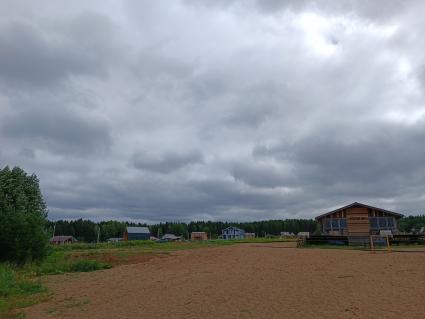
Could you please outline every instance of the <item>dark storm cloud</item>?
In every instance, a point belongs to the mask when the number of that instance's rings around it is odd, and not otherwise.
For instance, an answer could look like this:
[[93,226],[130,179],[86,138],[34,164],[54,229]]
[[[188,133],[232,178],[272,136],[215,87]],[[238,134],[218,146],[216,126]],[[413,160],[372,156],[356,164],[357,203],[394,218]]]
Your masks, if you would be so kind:
[[425,153],[422,146],[425,135],[424,54],[425,47],[419,31],[425,27],[421,14],[424,4],[419,1],[208,1],[126,1],[122,2],[80,1],[59,4],[46,0],[42,5],[21,0],[0,2],[0,165],[17,165],[38,174],[52,218],[116,218],[149,221],[204,219],[244,220],[311,216],[357,200],[410,214],[422,211],[425,204]]

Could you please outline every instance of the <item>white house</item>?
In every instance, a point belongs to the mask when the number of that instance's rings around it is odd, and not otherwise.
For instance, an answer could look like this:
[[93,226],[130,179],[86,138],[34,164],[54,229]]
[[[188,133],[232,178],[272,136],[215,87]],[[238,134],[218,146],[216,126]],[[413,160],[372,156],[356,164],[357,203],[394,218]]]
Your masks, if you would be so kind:
[[222,235],[219,237],[222,239],[244,239],[245,237],[245,231],[237,227],[231,226],[222,230]]

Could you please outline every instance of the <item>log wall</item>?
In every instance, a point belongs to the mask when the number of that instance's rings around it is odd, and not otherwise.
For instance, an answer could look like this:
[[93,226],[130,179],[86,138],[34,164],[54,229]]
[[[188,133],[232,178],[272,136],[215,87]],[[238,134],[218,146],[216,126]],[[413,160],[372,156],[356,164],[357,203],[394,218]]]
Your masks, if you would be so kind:
[[350,208],[346,210],[347,220],[347,227],[348,235],[358,235],[360,236],[369,235],[370,231],[369,214],[367,208]]

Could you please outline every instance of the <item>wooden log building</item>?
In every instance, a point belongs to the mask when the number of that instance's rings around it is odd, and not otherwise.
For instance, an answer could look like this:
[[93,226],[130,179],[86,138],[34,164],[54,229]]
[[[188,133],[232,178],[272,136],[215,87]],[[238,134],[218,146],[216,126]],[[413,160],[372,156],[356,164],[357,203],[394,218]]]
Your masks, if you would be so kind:
[[208,236],[206,232],[192,232],[191,235],[191,239],[192,241],[199,240],[199,241],[208,240]]
[[320,224],[322,233],[326,235],[334,235],[359,236],[378,235],[381,230],[389,230],[394,234],[398,229],[398,221],[403,215],[398,213],[375,207],[355,202],[351,204],[326,213],[316,217],[317,222]]

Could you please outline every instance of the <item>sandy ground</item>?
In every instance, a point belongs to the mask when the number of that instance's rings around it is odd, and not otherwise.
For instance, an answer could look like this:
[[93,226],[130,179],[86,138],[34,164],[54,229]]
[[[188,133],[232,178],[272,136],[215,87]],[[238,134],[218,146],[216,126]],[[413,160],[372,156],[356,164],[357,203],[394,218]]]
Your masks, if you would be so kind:
[[155,258],[142,263],[120,266],[109,270],[87,273],[47,277],[47,285],[55,292],[51,300],[26,309],[27,318],[88,318],[92,319],[153,318],[334,318],[425,318],[425,252],[405,253],[374,253],[362,251],[288,248],[288,244],[279,243],[275,244],[246,244],[175,252],[167,257]]

